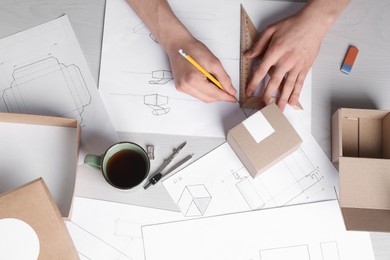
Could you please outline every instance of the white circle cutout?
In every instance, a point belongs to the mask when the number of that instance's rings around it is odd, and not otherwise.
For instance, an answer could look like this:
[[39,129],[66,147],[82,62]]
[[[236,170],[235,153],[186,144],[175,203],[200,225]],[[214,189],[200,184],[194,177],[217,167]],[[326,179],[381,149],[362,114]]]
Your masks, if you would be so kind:
[[0,220],[0,254],[3,259],[11,260],[18,259],[34,260],[38,259],[39,253],[40,248],[39,239],[36,233],[32,227],[24,221],[18,219],[12,218],[5,218]]

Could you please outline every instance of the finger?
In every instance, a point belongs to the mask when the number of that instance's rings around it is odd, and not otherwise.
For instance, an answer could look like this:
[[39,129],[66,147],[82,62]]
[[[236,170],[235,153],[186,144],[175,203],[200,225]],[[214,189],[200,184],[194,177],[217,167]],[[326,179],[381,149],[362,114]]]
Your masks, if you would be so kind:
[[215,102],[218,101],[222,101],[233,102],[233,103],[237,102],[237,100],[235,96],[233,96],[222,90],[212,83],[208,82],[199,85],[194,89],[194,93],[198,96],[201,97],[201,100],[207,103]]
[[177,84],[177,89],[182,92],[186,93],[206,103],[210,103],[220,101],[237,102],[236,98],[219,89],[217,86],[212,83],[210,83],[204,75],[198,73],[197,75],[193,75],[191,78],[186,81],[182,81],[181,84]]
[[298,76],[294,86],[293,92],[291,94],[288,102],[291,106],[295,106],[298,103],[300,94],[304,84],[304,81],[308,72],[309,71],[301,71]]
[[212,102],[209,97],[199,90],[198,87],[206,84],[205,76],[198,71],[194,70],[184,75],[186,76],[182,77],[175,77],[175,85],[176,89],[180,92],[185,93],[195,98],[205,102]]
[[266,87],[265,88],[263,96],[263,100],[265,104],[269,104],[271,102],[272,96],[278,88],[279,88],[286,73],[286,71],[284,68],[280,67],[276,67],[274,71],[270,76],[270,80],[268,82]]
[[248,58],[253,58],[257,57],[261,55],[265,52],[274,32],[274,30],[270,29],[265,29],[254,42],[251,48],[244,53],[245,57]]
[[233,87],[230,76],[227,73],[219,60],[217,60],[213,62],[209,64],[210,68],[209,70],[212,75],[220,82],[224,90],[225,91],[230,95],[235,97],[237,90]]
[[299,72],[297,71],[289,71],[286,78],[283,80],[281,88],[282,90],[279,98],[277,104],[281,111],[283,111],[294,89],[295,85]]
[[246,95],[249,96],[253,96],[253,95],[258,87],[260,82],[262,81],[272,66],[273,65],[272,62],[268,59],[264,59],[260,64],[255,70],[250,77],[249,82],[246,88]]

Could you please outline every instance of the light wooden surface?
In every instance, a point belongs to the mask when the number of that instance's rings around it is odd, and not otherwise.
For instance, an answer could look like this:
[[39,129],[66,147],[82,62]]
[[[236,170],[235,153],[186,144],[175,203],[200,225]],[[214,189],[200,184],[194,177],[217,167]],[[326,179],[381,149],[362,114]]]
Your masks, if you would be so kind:
[[[373,108],[390,110],[390,1],[376,0],[353,0],[328,33],[322,45],[321,50],[313,68],[312,111],[312,133],[329,158],[331,151],[331,124],[330,119],[333,112],[340,107]],[[105,0],[0,0],[0,38],[4,37],[54,19],[65,13],[69,18],[94,77],[98,81]],[[154,169],[158,164],[183,138],[170,136],[129,134],[121,133],[121,139],[136,140],[141,144],[152,144],[156,146],[160,158],[153,162]],[[135,204],[162,208],[175,209],[175,206],[161,185],[156,185],[154,191],[133,195],[131,201]],[[390,233],[371,233],[376,259],[381,260],[390,259]],[[208,151],[222,143],[222,139],[201,139],[193,137],[189,139],[189,146],[198,158]],[[361,50],[350,75],[345,75],[338,70],[349,45],[355,45]]]

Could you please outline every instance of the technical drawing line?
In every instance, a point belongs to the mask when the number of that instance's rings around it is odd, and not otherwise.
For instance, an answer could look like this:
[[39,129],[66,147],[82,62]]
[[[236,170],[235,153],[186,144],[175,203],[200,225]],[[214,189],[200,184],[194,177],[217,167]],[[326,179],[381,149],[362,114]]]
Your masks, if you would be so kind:
[[77,251],[78,253],[79,254],[83,257],[89,260],[93,260],[92,259],[81,252],[79,251]]
[[322,258],[322,260],[340,260],[340,256],[338,246],[337,241],[328,241],[326,242],[322,242],[320,243]]
[[306,244],[302,245],[296,245],[280,247],[272,248],[261,249],[259,252],[260,256],[260,260],[275,260],[286,259],[287,256],[289,260],[290,259],[310,260],[311,259],[310,255],[309,246]]
[[258,209],[263,208],[265,204],[264,203],[260,196],[255,189],[251,184],[248,178],[249,177],[245,177],[236,184],[237,188],[248,205],[251,210],[255,210]]
[[90,235],[98,240],[102,242],[109,247],[116,251],[122,255],[127,257],[131,259],[132,258],[120,250],[114,247],[110,244],[104,240],[96,236],[87,230],[83,228],[83,227],[72,221],[68,221],[70,222],[76,226]]

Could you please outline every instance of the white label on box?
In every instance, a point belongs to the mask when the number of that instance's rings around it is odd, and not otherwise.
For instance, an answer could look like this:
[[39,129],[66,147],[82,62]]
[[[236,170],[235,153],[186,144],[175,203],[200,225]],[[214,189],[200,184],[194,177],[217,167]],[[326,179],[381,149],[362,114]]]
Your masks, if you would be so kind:
[[39,254],[40,250],[39,238],[34,230],[30,225],[23,221],[18,219],[12,218],[6,218],[4,219],[0,219],[0,245],[1,259],[38,259]]
[[242,122],[243,124],[255,140],[258,143],[265,139],[266,138],[270,135],[275,132],[275,131],[271,125],[261,112],[262,111],[259,111],[254,114]]

